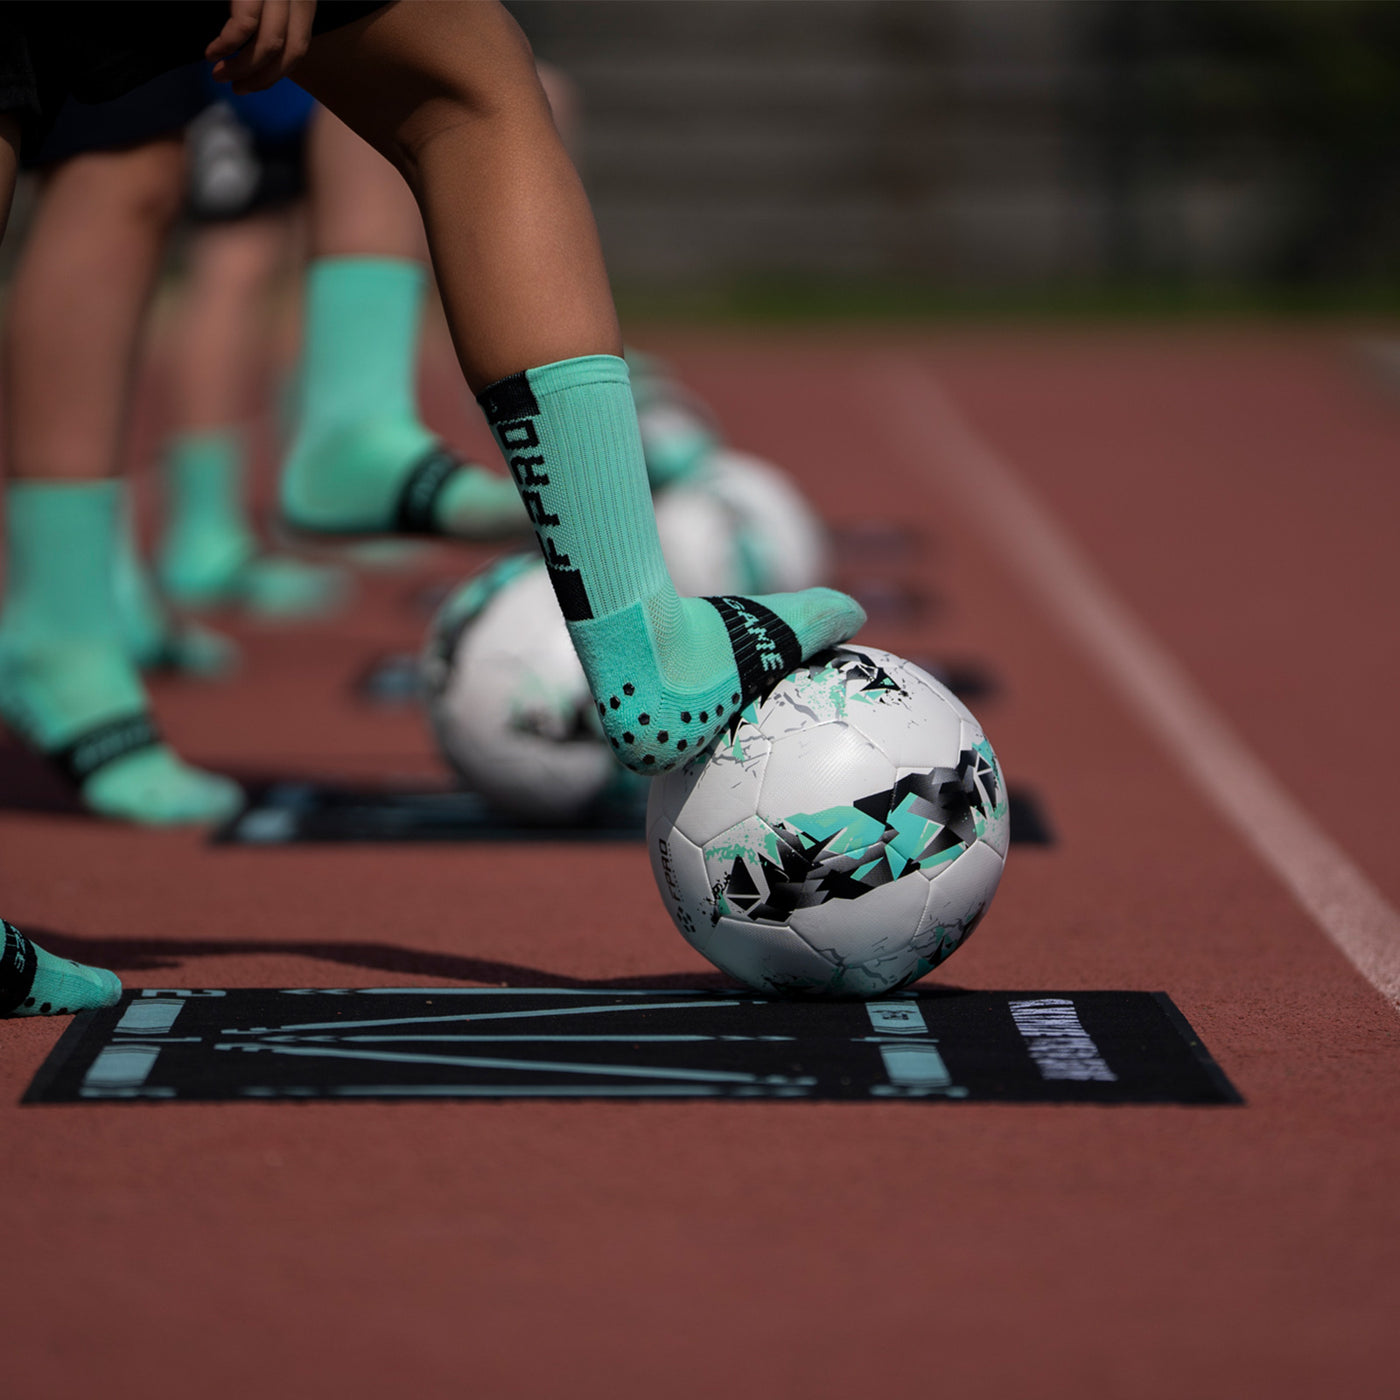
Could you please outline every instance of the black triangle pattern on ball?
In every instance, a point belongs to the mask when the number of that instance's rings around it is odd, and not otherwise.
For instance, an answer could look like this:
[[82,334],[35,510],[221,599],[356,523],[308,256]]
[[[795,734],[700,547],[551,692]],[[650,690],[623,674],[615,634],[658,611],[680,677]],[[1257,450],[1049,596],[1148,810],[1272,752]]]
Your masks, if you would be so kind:
[[[813,671],[829,668],[845,676],[853,675],[861,682],[857,694],[907,694],[906,689],[882,666],[866,653],[848,643],[815,654],[799,664]],[[769,674],[752,694],[744,692],[741,705],[732,713],[725,730],[731,740],[735,738],[750,706],[765,703],[791,672]]]
[[[777,840],[777,861],[759,853],[754,859],[767,891],[766,896],[743,857],[735,857],[724,886],[725,904],[750,920],[783,922],[798,909],[818,906],[834,899],[853,900],[916,871],[931,857],[977,841],[975,811],[989,817],[997,803],[998,785],[995,770],[982,754],[972,749],[962,751],[957,768],[938,768],[901,777],[891,788],[854,800],[850,808],[881,823],[882,834],[855,853],[829,850],[839,832],[814,838],[787,821],[772,826]],[[889,823],[891,814],[912,797],[910,812],[939,828],[937,835],[915,857],[904,856],[893,847],[902,833]]]
[[869,655],[854,648],[844,647],[827,654],[835,668],[845,675],[854,677],[862,682],[858,693],[865,694],[898,693],[907,694],[905,689],[882,665]]

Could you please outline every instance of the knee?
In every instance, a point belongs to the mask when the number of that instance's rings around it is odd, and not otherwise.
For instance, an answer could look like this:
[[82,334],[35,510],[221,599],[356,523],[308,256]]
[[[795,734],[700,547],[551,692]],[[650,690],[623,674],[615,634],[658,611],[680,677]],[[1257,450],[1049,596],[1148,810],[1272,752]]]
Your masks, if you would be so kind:
[[467,129],[489,135],[501,129],[549,117],[549,104],[539,78],[531,46],[516,20],[499,4],[465,3],[401,7],[405,23],[378,103],[376,145],[412,184],[423,151],[442,135]]
[[173,224],[183,207],[185,188],[185,162],[183,144],[173,141],[163,141],[127,154],[131,157],[124,172],[125,178],[116,193],[125,218],[163,232]]
[[96,153],[75,157],[62,174],[70,188],[79,188],[98,218],[109,221],[108,228],[137,226],[162,235],[176,219],[183,204],[185,167],[183,145],[173,138],[122,151]]

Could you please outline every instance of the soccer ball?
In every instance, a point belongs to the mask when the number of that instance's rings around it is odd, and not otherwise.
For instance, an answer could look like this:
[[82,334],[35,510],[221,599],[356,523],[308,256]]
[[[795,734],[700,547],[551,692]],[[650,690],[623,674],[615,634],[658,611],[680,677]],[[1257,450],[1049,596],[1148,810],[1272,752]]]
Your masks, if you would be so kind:
[[848,643],[806,663],[738,716],[713,750],[651,783],[646,839],[661,898],[686,940],[721,970],[761,992],[870,998],[915,981],[955,952],[983,915],[1000,880],[1009,840],[1008,796],[997,760],[976,719],[952,693],[913,664],[884,651]]
[[468,787],[511,816],[537,823],[567,823],[578,818],[593,804],[640,783],[617,764],[602,737],[592,698],[542,561],[532,556],[513,556],[497,562],[459,588],[440,608],[430,627],[420,666],[428,716],[442,756]]
[[669,573],[678,592],[685,596],[738,594],[746,591],[748,581],[739,535],[739,523],[731,507],[702,482],[694,481],[671,486],[656,494],[654,504],[658,536]]
[[[603,737],[589,689],[542,561],[534,554],[502,558],[457,589],[440,608],[430,627],[419,667],[431,728],[443,757],[465,785],[511,816],[538,823],[569,824],[599,802],[641,793],[646,782],[619,766]],[[681,484],[657,495],[658,533],[669,570],[679,591],[687,595],[732,594],[745,582],[732,509],[700,485]]]
[[723,449],[710,454],[702,468],[684,480],[657,492],[654,500],[659,538],[673,581],[682,595],[746,594],[799,591],[828,581],[829,549],[824,526],[791,478],[778,468],[750,454]]
[[737,585],[731,592],[760,593],[798,591],[828,582],[830,552],[825,527],[792,478],[771,463],[751,454],[722,448],[709,456],[701,480],[706,491],[730,511],[739,566]]

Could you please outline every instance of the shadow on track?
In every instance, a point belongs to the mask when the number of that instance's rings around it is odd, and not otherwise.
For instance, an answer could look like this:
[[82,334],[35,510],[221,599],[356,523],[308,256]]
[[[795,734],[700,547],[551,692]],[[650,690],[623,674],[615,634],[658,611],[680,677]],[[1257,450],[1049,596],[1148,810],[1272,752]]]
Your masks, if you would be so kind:
[[[22,927],[35,941],[54,954],[122,972],[154,971],[181,966],[185,959],[200,957],[269,954],[299,956],[372,971],[513,988],[576,988],[586,990],[629,989],[733,991],[738,984],[720,972],[687,972],[619,978],[577,978],[501,961],[402,948],[380,943],[132,939],[89,937],[60,933],[25,922]],[[920,987],[920,996],[954,996],[966,994],[965,988],[943,984]]]
[[574,987],[582,989],[633,988],[724,990],[735,985],[720,973],[677,973],[615,979],[581,979],[496,960],[402,948],[380,943],[204,940],[85,937],[41,928],[26,922],[21,927],[39,944],[56,955],[105,967],[118,972],[153,971],[180,966],[186,958],[274,954],[306,957],[330,963],[388,973],[507,987]]
[[41,756],[10,738],[0,739],[0,810],[91,817],[74,792]]

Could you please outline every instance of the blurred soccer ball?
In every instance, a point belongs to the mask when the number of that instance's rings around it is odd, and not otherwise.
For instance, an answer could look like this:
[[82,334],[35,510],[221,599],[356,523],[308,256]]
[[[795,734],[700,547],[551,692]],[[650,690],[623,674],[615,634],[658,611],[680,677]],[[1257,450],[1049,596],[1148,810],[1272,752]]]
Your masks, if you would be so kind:
[[667,567],[677,591],[684,596],[703,596],[746,592],[747,576],[739,533],[739,521],[732,507],[702,479],[671,486],[654,497],[657,530]]
[[750,454],[723,449],[710,454],[703,468],[687,479],[658,492],[655,499],[658,530],[669,569],[679,592],[691,596],[734,593],[745,594],[797,591],[828,581],[829,551],[825,527],[792,478],[772,464]]
[[723,449],[710,456],[705,471],[705,487],[731,512],[742,575],[737,592],[759,593],[797,591],[829,582],[829,543],[824,525],[792,477],[771,463],[749,453]]
[[529,555],[501,560],[461,587],[441,606],[430,628],[421,663],[428,716],[442,756],[468,787],[511,816],[536,823],[566,823],[579,818],[592,804],[637,782],[616,763],[602,738],[592,698],[542,561]]
[[1009,841],[1008,804],[1000,768],[977,720],[952,693],[905,659],[852,643],[807,663],[743,713],[712,752],[652,782],[648,812],[648,844],[658,890],[684,938],[721,970],[761,991],[822,996],[871,997],[908,984],[937,966],[959,947],[985,912],[999,881]]

